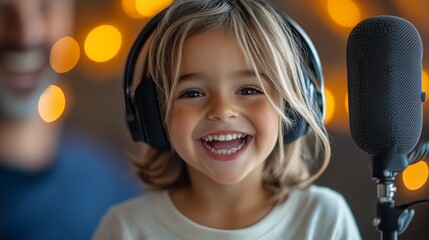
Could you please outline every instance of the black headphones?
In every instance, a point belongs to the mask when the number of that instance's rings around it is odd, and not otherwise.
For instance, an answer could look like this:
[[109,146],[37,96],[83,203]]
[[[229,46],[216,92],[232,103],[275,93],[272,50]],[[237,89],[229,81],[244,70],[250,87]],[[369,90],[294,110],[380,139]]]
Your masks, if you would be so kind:
[[[143,74],[141,81],[134,94],[132,92],[132,86],[136,65],[145,43],[154,31],[163,15],[164,10],[149,21],[140,33],[132,46],[126,61],[124,76],[124,90],[126,119],[128,127],[134,141],[142,141],[154,148],[161,151],[167,151],[171,149],[161,116],[157,95],[156,87],[154,81]],[[307,65],[309,69],[304,69],[305,86],[309,94],[310,102],[317,105],[323,118],[325,111],[325,103],[323,91],[323,78],[321,65],[319,57],[315,48],[308,36],[297,23],[283,13],[279,12],[285,21],[290,27],[293,34],[300,43],[301,48],[304,61]],[[308,131],[309,125],[298,113],[291,114],[289,109],[286,105],[285,113],[295,125],[292,129],[288,129],[284,128],[284,144],[290,143],[297,139]],[[317,83],[316,85],[311,79],[310,74],[314,76]]]

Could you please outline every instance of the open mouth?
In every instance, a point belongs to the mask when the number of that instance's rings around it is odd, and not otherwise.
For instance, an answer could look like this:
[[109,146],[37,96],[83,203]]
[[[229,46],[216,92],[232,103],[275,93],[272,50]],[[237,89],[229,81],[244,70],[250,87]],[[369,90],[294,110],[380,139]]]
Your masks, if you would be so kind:
[[237,155],[242,152],[246,147],[251,140],[252,136],[240,133],[230,133],[226,134],[211,134],[199,139],[204,149],[213,157],[217,159],[224,160],[229,160],[239,156]]
[[2,81],[1,85],[9,90],[13,95],[25,97],[33,93],[40,84],[42,76],[46,71],[48,66],[46,52],[41,49],[33,49],[35,50],[19,51],[21,50],[13,51],[5,51],[0,54],[0,71],[1,77],[0,81]]
[[3,69],[9,72],[18,73],[22,73],[20,74],[35,72],[40,70],[46,63],[46,53],[41,49],[33,49],[35,50],[21,51],[8,51],[2,53],[0,59],[0,63]]

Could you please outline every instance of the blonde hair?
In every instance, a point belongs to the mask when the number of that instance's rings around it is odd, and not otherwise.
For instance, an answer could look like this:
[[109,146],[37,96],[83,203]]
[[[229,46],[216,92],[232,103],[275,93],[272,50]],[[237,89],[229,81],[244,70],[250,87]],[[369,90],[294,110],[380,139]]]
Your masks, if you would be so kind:
[[[315,180],[324,170],[329,162],[331,150],[328,138],[321,114],[314,102],[309,100],[308,93],[304,84],[304,71],[306,67],[301,58],[301,49],[284,20],[276,11],[263,0],[176,0],[163,14],[159,24],[153,35],[147,58],[148,73],[155,82],[157,88],[161,112],[165,128],[168,132],[172,106],[175,97],[182,61],[182,49],[186,39],[199,33],[216,29],[220,29],[231,35],[238,45],[246,60],[254,69],[256,73],[263,73],[265,77],[257,76],[260,82],[267,81],[270,86],[278,91],[274,96],[266,95],[268,99],[281,117],[279,137],[274,149],[265,162],[263,180],[264,184],[274,191],[275,200],[280,202],[284,200],[291,188],[307,186]],[[154,189],[165,189],[190,184],[185,164],[174,151],[162,152],[146,147],[143,151],[143,159],[137,162],[139,176],[148,187]],[[295,124],[287,117],[291,114],[299,114],[310,124],[310,130],[303,136],[289,144],[283,144],[283,124],[289,129]],[[285,114],[285,101],[289,107],[289,112]]]

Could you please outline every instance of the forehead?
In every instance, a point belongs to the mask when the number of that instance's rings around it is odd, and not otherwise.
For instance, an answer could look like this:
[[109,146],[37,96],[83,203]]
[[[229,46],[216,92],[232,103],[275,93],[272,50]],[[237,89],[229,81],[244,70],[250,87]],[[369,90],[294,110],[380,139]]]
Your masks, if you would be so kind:
[[199,33],[185,40],[182,52],[182,71],[194,71],[199,70],[211,72],[215,72],[220,70],[229,69],[233,70],[238,69],[249,68],[249,64],[247,63],[244,55],[234,38],[228,32],[221,30],[210,30],[205,32]]

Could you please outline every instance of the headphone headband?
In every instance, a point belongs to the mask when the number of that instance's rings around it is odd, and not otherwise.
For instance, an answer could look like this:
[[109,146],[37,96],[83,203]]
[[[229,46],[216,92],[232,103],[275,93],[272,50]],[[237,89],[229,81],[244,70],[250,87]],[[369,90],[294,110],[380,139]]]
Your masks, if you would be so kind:
[[124,75],[124,83],[123,87],[124,87],[125,96],[131,100],[133,99],[132,88],[135,70],[136,65],[143,47],[147,40],[157,27],[158,24],[163,14],[167,10],[163,10],[163,11],[159,13],[148,22],[139,34],[136,39],[132,45],[126,61]]

